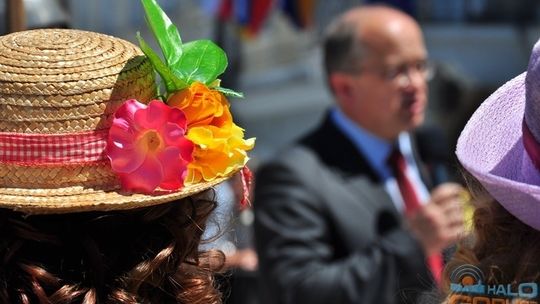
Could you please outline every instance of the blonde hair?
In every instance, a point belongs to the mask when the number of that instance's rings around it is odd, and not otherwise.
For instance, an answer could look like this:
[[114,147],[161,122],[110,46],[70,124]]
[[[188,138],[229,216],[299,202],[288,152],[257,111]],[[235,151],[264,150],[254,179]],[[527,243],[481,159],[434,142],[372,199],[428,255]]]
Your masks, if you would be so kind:
[[525,224],[512,215],[498,203],[476,179],[466,172],[464,175],[475,202],[475,210],[473,218],[473,234],[459,242],[456,253],[446,266],[443,285],[443,291],[448,295],[450,286],[449,278],[454,270],[462,265],[473,265],[479,268],[484,275],[484,284],[492,285],[497,284],[515,284],[538,281],[540,275],[540,232]]

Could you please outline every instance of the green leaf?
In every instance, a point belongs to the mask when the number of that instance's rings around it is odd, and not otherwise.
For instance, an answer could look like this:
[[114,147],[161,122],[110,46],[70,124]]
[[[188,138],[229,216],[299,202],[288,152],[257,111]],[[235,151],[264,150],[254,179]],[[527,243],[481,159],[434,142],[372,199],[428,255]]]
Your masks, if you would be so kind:
[[218,46],[210,40],[199,40],[187,43],[182,46],[183,53],[181,58],[176,64],[170,65],[176,75],[182,75],[182,77],[187,83],[191,83],[194,81],[198,81],[208,85],[212,83],[216,78],[224,72],[227,66],[227,58],[225,52]]
[[244,98],[244,94],[243,93],[234,91],[234,90],[222,87],[214,87],[211,89],[214,89],[222,93],[227,96],[231,97]]
[[144,40],[138,32],[137,37],[142,51],[149,59],[155,70],[159,73],[165,84],[167,92],[172,92],[183,89],[189,86],[186,82],[174,75],[168,66],[165,65],[161,60],[161,59],[153,50]]
[[166,61],[169,66],[175,64],[182,57],[182,42],[178,30],[165,13],[157,3],[156,0],[141,0],[143,6],[146,14],[145,18],[155,37],[160,47]]

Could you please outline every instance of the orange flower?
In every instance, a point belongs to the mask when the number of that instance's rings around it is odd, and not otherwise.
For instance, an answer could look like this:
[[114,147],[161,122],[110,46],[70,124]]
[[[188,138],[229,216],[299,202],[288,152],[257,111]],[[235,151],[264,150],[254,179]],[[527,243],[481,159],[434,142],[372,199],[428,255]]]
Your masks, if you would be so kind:
[[185,184],[214,180],[215,178],[227,176],[243,167],[249,159],[246,152],[253,148],[255,139],[244,139],[244,130],[233,123],[232,116],[229,109],[229,103],[222,93],[211,89],[199,82],[194,82],[190,87],[174,94],[168,99],[168,104],[182,110],[186,115],[188,127],[187,138],[195,144],[195,148],[193,152],[193,161],[189,163]]
[[179,108],[185,113],[187,120],[188,128],[199,126],[213,125],[219,127],[221,127],[232,122],[228,101],[222,93],[218,91],[210,89],[205,85],[199,82],[193,82],[190,87],[175,93],[169,97],[167,102],[170,106]]

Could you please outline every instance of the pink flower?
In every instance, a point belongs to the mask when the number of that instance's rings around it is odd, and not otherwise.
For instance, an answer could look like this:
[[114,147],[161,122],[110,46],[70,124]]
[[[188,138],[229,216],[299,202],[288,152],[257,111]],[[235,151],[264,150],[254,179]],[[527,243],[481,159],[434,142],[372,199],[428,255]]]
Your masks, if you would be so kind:
[[118,175],[125,190],[146,193],[151,193],[158,187],[165,190],[176,190],[183,187],[188,164],[192,159],[192,154],[194,147],[193,143],[185,138],[187,125],[185,115],[181,110],[170,107],[158,100],[153,100],[147,105],[141,103],[136,100],[128,100],[115,112],[113,122],[109,132],[106,153],[111,162],[112,170]]

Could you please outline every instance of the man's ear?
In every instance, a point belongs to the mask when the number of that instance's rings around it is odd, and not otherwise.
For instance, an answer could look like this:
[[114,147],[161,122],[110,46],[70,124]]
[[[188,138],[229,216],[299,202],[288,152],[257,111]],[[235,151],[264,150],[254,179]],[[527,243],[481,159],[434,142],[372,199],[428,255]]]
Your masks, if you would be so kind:
[[338,73],[332,73],[329,77],[329,83],[335,96],[336,100],[341,106],[345,106],[354,100],[353,93],[353,80],[351,76],[345,73],[341,73],[337,72]]

